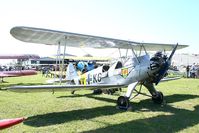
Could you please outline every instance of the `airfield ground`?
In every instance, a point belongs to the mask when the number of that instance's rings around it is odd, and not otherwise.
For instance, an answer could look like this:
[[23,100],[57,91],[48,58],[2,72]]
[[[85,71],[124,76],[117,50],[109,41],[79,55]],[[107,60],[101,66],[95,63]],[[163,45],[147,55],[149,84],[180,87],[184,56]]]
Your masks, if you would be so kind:
[[[165,96],[165,101],[163,105],[154,105],[150,98],[143,96],[139,96],[132,100],[131,104],[133,107],[132,111],[125,111],[116,109],[116,100],[120,93],[116,93],[115,95],[92,95],[91,92],[86,90],[77,92],[73,95],[69,92],[58,92],[54,94],[49,92],[37,93],[19,93],[4,91],[0,91],[0,119],[22,117],[27,117],[28,119],[23,123],[1,131],[6,133],[39,132],[43,133],[56,132],[60,133],[73,132],[112,132],[116,133],[127,132],[150,132],[154,133],[167,132],[199,132],[199,79],[181,79],[179,80],[161,83],[157,87],[157,89],[162,91]],[[24,85],[42,83],[47,79],[39,75],[35,75],[37,76],[4,79],[10,83],[1,83],[1,88],[12,84],[26,84]]]

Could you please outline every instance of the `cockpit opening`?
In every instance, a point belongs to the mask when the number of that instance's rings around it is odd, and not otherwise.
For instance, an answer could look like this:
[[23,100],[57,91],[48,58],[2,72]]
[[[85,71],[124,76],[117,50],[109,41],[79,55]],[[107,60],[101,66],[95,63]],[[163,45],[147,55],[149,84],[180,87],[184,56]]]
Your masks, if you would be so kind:
[[115,69],[123,68],[121,67],[123,66],[121,62],[122,61],[118,61],[116,66]]
[[102,72],[105,72],[109,70],[110,66],[108,65],[104,65],[102,68]]

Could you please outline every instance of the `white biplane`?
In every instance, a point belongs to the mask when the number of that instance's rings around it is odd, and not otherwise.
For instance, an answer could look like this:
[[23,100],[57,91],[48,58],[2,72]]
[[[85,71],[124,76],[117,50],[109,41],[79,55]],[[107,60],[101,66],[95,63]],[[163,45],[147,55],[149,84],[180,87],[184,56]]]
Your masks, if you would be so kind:
[[[161,104],[163,101],[163,94],[155,89],[154,85],[157,85],[164,77],[171,64],[171,60],[174,54],[177,49],[181,49],[187,47],[187,45],[169,44],[145,43],[136,42],[102,37],[73,33],[57,31],[45,29],[26,27],[15,27],[10,30],[11,35],[17,39],[25,42],[36,43],[40,43],[50,45],[58,45],[59,50],[61,45],[64,46],[64,52],[67,46],[76,47],[87,47],[104,49],[107,48],[128,49],[132,50],[132,56],[121,60],[119,59],[109,66],[108,65],[104,65],[83,74],[79,77],[73,65],[69,63],[67,70],[67,81],[71,81],[63,85],[47,85],[25,86],[11,86],[6,89],[19,92],[24,92],[45,91],[49,90],[58,91],[64,91],[69,90],[71,91],[85,89],[89,89],[93,90],[98,88],[103,89],[116,88],[127,87],[127,91],[124,96],[120,96],[117,101],[117,105],[121,108],[127,109],[130,105],[129,104],[129,100],[139,94],[145,94],[140,91],[135,89],[138,84],[143,85],[147,88],[151,95],[152,99],[155,103]],[[167,51],[172,51],[169,56],[162,52],[157,52],[151,59],[146,50],[151,51],[158,51],[161,49]],[[138,93],[134,96],[132,96],[133,91],[134,92]],[[135,51],[139,51],[137,55]],[[141,52],[145,54],[140,55]]]

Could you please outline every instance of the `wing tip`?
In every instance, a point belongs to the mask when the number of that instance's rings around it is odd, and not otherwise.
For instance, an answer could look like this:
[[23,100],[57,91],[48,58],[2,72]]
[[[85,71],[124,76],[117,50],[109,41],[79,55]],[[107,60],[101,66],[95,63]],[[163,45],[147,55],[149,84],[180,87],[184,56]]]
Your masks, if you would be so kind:
[[16,26],[12,28],[11,27],[10,33],[13,37],[19,40],[24,41],[19,38],[20,30],[24,27],[20,26]]

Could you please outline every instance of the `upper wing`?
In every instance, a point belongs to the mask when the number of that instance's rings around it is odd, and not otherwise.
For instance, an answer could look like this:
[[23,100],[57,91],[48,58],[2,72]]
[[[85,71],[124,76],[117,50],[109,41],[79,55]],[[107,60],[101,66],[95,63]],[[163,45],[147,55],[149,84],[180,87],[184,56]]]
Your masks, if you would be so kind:
[[[130,41],[117,39],[102,37],[89,35],[85,35],[81,34],[58,31],[57,31],[46,29],[35,28],[27,27],[13,27],[10,32],[12,36],[19,40],[26,42],[36,43],[40,43],[50,45],[56,45],[60,43],[62,45],[66,44],[67,46],[76,47],[82,47],[101,48],[115,48],[130,49],[133,47],[134,50],[140,50],[140,44],[144,45],[146,49],[150,51],[165,50],[170,51],[176,45],[174,44],[168,44],[148,43],[143,43]],[[178,45],[178,49],[184,48],[188,46],[189,45]]]
[[[107,61],[113,59],[110,57],[92,57],[94,56],[90,57],[78,56],[64,56],[65,60],[66,59],[72,60],[76,60],[80,61],[78,60],[85,61],[91,60],[100,61]],[[54,56],[50,57],[53,58],[57,58]],[[63,57],[63,56],[60,56],[61,60]]]
[[4,89],[17,92],[35,92],[52,91],[68,91],[77,90],[86,89],[90,90],[99,89],[116,88],[119,88],[126,85],[109,84],[98,84],[96,85],[43,85],[27,86],[13,86],[4,88]]

